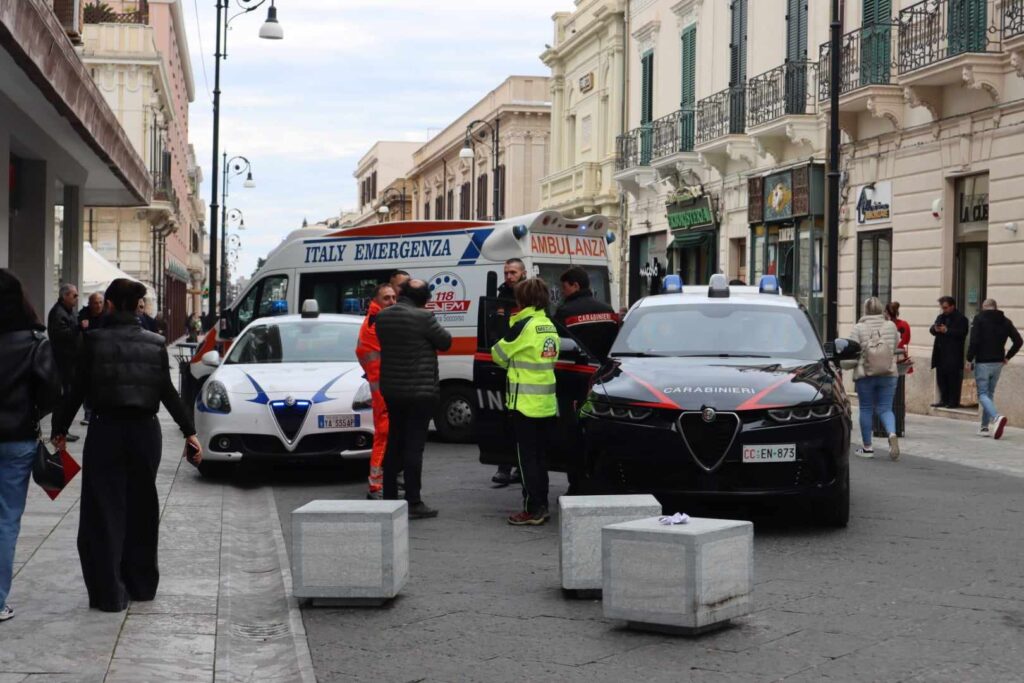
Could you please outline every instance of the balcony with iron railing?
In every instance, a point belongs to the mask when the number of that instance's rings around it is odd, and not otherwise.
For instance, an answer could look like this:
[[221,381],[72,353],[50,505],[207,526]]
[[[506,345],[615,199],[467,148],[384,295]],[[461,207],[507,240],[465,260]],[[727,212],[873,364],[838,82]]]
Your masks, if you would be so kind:
[[616,137],[616,163],[615,168],[617,172],[631,169],[638,166],[646,166],[650,163],[652,131],[651,124],[646,124]]
[[746,132],[751,138],[760,155],[772,154],[778,161],[782,151],[781,147],[788,141],[797,144],[820,145],[820,127],[817,120],[817,63],[805,60],[788,62],[748,80],[746,88]]
[[[1003,0],[1001,16],[1003,45],[1003,51],[1010,53],[1019,53],[1024,51],[1024,0]],[[1024,54],[1017,57],[1020,62]]]
[[[895,86],[893,58],[895,42],[898,34],[895,22],[867,26],[846,33],[841,39],[839,85],[841,97],[862,88],[874,86]],[[821,44],[819,51],[819,68],[818,97],[822,102],[830,99],[833,80],[831,72],[831,42]]]
[[84,6],[84,24],[101,24],[105,23],[124,24],[135,24],[146,25],[149,21],[149,11],[148,0],[140,0],[136,3],[127,3],[116,11],[109,3],[99,1],[89,2]]
[[695,110],[691,108],[677,110],[677,111],[656,120],[652,123],[652,158],[655,163],[659,160],[672,158],[681,153],[692,153],[695,139]]
[[[849,32],[841,37],[840,65],[838,82],[841,125],[851,137],[857,137],[857,113],[866,112],[888,120],[899,128],[904,107],[903,88],[897,84],[896,69],[894,62],[898,32],[896,21],[869,25]],[[823,43],[819,50],[819,74],[817,92],[821,111],[829,111],[833,84],[830,43]]]
[[746,124],[746,93],[744,84],[727,88],[697,102],[696,107],[696,124],[695,147],[701,147],[731,135],[744,134]]

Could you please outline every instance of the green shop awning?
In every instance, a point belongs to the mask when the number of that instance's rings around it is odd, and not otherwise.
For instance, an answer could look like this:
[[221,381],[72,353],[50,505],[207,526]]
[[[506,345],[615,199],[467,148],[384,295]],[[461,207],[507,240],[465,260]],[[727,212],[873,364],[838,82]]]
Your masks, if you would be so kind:
[[709,231],[697,231],[695,232],[684,232],[675,236],[673,240],[667,247],[671,249],[690,248],[704,245],[712,240],[713,232]]

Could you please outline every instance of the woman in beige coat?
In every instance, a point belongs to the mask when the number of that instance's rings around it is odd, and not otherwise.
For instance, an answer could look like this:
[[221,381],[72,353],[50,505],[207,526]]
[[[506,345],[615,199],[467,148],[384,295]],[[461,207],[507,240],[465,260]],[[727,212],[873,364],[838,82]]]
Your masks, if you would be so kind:
[[872,443],[872,425],[874,415],[878,415],[887,433],[891,459],[897,459],[900,453],[893,409],[893,402],[898,383],[897,350],[899,343],[899,333],[895,324],[886,318],[884,306],[877,297],[871,297],[864,302],[863,309],[864,313],[849,335],[850,339],[859,343],[862,350],[854,368],[853,376],[859,403],[859,423],[864,445],[855,452],[859,457],[871,458],[875,455]]

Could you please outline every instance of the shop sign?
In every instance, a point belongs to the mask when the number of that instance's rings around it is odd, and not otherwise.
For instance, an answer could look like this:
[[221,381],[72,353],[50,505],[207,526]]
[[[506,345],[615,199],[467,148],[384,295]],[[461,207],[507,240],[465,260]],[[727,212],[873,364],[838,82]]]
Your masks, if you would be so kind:
[[686,202],[671,204],[667,207],[669,228],[673,230],[687,230],[700,227],[714,226],[714,217],[709,196],[706,195]]
[[765,222],[789,219],[793,217],[793,187],[791,170],[771,175],[765,177],[764,190],[764,218]]
[[891,222],[892,216],[892,186],[891,181],[880,181],[868,184],[857,187],[856,219],[858,225],[868,225]]

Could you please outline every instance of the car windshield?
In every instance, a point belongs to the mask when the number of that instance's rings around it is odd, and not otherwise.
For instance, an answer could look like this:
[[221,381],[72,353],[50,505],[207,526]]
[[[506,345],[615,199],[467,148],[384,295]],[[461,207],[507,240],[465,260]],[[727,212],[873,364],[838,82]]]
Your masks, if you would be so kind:
[[317,320],[304,320],[289,322],[268,322],[250,327],[233,345],[226,359],[226,364],[302,363],[317,362],[356,362],[355,350],[359,328],[358,324]]
[[805,313],[800,309],[769,306],[706,303],[665,306],[638,307],[627,317],[611,351],[611,356],[738,357],[742,358],[781,357],[812,361],[820,360],[824,355],[818,338]]

